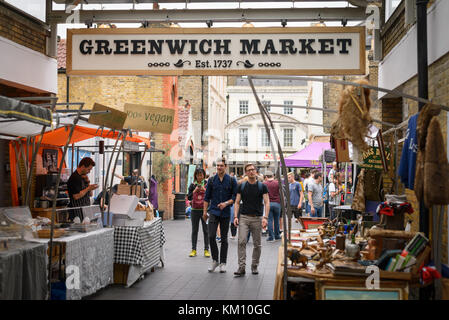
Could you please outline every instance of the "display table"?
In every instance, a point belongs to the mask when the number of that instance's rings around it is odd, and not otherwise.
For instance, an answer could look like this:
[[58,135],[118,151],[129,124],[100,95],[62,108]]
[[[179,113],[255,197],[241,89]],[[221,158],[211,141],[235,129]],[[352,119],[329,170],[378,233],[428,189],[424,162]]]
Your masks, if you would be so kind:
[[[113,282],[114,242],[114,228],[104,228],[86,233],[78,233],[65,237],[57,238],[53,240],[54,244],[63,245],[65,253],[65,268],[74,266],[79,268],[80,281],[80,285],[79,289],[75,289],[67,288],[66,295],[66,300],[78,300],[84,297],[92,294],[105,287]],[[48,243],[50,239],[36,239],[36,241]],[[70,273],[65,276],[70,276]]]
[[[381,270],[379,276],[380,290],[368,290],[366,287],[366,278],[372,274],[363,272],[353,276],[336,274],[332,272],[324,270],[316,271],[310,263],[315,264],[309,260],[309,265],[307,269],[298,266],[292,267],[289,262],[287,270],[287,282],[289,286],[294,283],[311,283],[314,285],[313,294],[318,299],[344,299],[348,298],[354,300],[364,299],[381,300],[391,299],[396,300],[408,300],[408,295],[409,287],[418,285],[418,280],[413,274],[404,272],[389,272]],[[278,254],[278,259],[273,297],[274,300],[284,300],[284,239],[282,239]],[[300,235],[294,234],[292,229],[292,244],[295,244]],[[297,245],[293,246],[289,244],[288,249],[299,249]]]
[[47,244],[42,244],[19,240],[12,240],[8,242],[8,248],[0,247],[0,300],[45,300],[47,297],[47,279],[46,275],[47,265]]
[[157,218],[145,222],[143,227],[118,226],[114,226],[114,282],[124,284],[128,287],[135,282],[145,273],[162,262],[163,266],[163,246],[165,242],[164,232],[161,218]]

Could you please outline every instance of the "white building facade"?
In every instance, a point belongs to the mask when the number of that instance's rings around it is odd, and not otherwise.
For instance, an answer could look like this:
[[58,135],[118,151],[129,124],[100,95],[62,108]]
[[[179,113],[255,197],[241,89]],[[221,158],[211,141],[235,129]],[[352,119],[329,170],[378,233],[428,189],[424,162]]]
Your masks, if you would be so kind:
[[[227,88],[229,99],[228,122],[226,126],[225,154],[228,160],[229,170],[240,176],[244,174],[243,168],[246,163],[254,163],[262,174],[267,170],[273,170],[276,166],[270,143],[275,140],[272,132],[268,137],[253,93],[245,78],[238,78],[236,84]],[[322,134],[322,128],[318,126],[308,126],[300,122],[322,124],[323,119],[322,112],[297,108],[293,106],[307,106],[309,100],[310,88],[307,82],[298,80],[269,80],[256,80],[255,85],[258,96],[261,101],[267,108],[275,125],[275,132],[280,141],[284,156],[288,156],[304,148],[307,144],[310,136]]]

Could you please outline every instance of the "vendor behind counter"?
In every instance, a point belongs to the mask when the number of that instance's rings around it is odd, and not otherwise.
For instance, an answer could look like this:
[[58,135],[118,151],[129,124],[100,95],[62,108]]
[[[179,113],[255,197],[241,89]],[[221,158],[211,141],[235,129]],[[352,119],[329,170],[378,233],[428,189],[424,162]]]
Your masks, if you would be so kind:
[[[84,157],[79,163],[77,168],[71,175],[67,183],[67,186],[70,200],[69,207],[77,207],[90,206],[90,196],[92,195],[92,191],[98,188],[98,184],[91,184],[87,177],[91,170],[95,166],[95,162],[89,157]],[[81,209],[76,209],[74,210],[70,210],[69,215],[69,219],[72,220],[77,216],[79,217],[82,222],[83,216]]]

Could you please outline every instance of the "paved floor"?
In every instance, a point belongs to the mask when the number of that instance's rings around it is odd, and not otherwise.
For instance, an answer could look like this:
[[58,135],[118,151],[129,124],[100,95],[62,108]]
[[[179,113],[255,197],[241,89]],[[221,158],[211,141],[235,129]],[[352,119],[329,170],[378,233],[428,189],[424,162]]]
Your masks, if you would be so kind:
[[167,220],[163,221],[166,240],[165,249],[165,267],[156,267],[154,272],[147,273],[144,278],[129,288],[119,285],[112,285],[87,298],[90,299],[101,299],[124,300],[160,299],[165,300],[175,299],[184,300],[271,300],[273,296],[278,250],[281,241],[267,242],[266,237],[262,237],[262,252],[258,275],[252,275],[250,271],[252,248],[252,239],[248,242],[247,251],[247,272],[245,277],[236,278],[232,273],[238,269],[237,256],[237,240],[229,240],[227,267],[227,273],[219,273],[217,269],[213,274],[207,271],[212,258],[204,258],[203,253],[204,245],[201,227],[198,238],[198,255],[192,258],[188,256],[191,249],[191,221],[187,220]]

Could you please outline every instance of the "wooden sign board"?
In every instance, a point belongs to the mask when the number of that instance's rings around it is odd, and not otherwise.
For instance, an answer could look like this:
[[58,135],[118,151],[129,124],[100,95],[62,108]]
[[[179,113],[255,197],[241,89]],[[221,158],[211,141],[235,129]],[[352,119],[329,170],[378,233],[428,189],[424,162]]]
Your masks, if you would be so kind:
[[[374,170],[383,170],[384,168],[382,163],[382,159],[380,151],[381,150],[377,147],[370,147],[367,151],[363,153],[363,164],[359,165],[363,168]],[[386,160],[389,161],[391,158],[391,153],[389,148],[385,149]]]
[[141,28],[137,29],[121,28],[67,29],[67,74],[72,75],[255,75],[259,74],[286,75],[364,75],[365,71],[365,27],[273,27],[271,28]]
[[105,111],[107,110],[111,112],[104,114],[93,114],[89,116],[88,123],[113,129],[118,130],[122,129],[125,123],[127,116],[125,112],[102,105],[96,102],[93,107],[92,111]]
[[131,104],[125,104],[124,108],[127,115],[127,119],[123,127],[133,129],[138,131],[163,133],[170,134],[173,129],[174,118],[175,114],[175,110],[171,109],[148,106],[143,105]]

